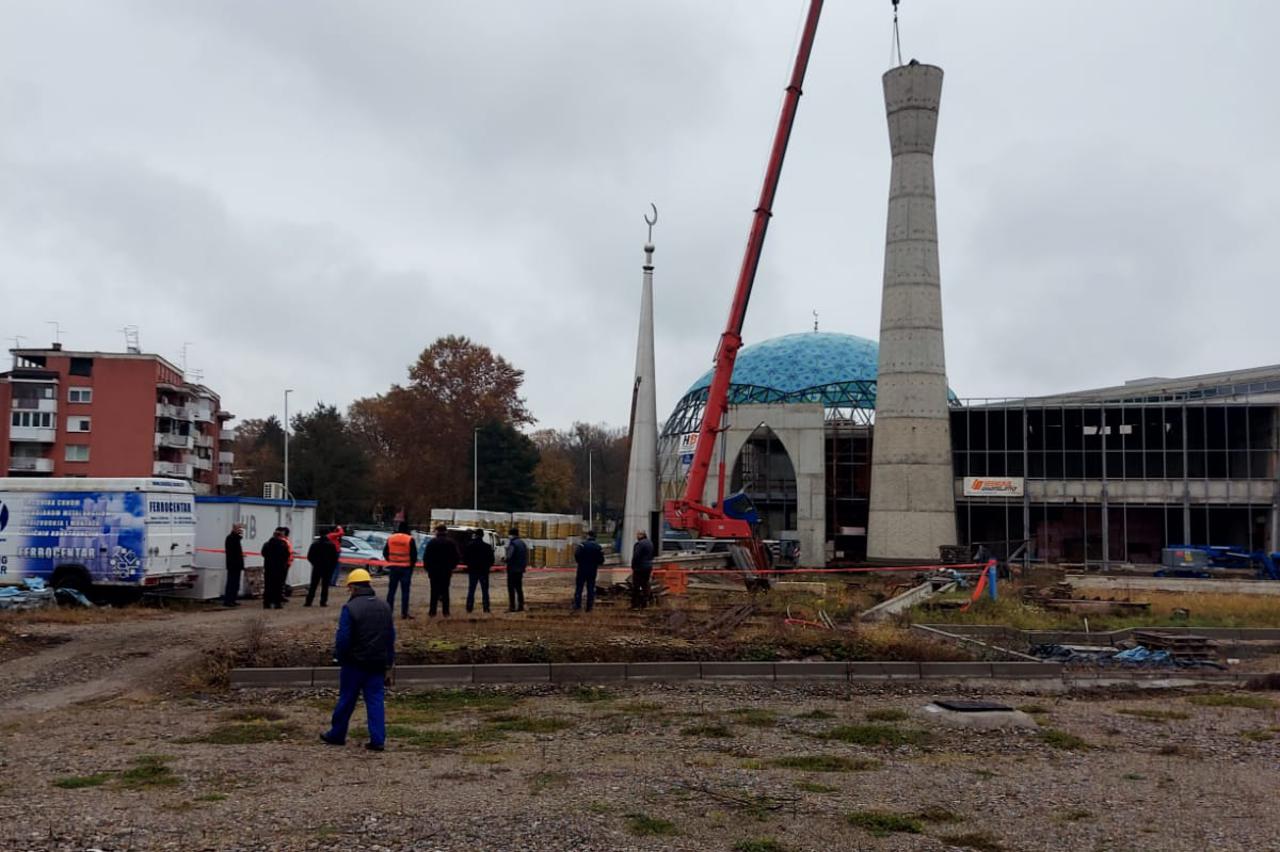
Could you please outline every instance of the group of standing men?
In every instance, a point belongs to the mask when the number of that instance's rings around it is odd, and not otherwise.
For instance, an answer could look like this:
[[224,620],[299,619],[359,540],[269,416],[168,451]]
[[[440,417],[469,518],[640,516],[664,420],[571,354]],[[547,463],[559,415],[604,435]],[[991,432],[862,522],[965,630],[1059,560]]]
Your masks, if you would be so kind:
[[[453,572],[460,562],[465,565],[468,577],[466,612],[474,612],[476,589],[480,587],[482,611],[490,612],[489,576],[495,563],[495,549],[484,540],[484,531],[477,529],[460,551],[442,524],[424,546],[421,558],[430,586],[429,616],[450,616],[450,585]],[[390,581],[386,601],[393,612],[399,595],[401,619],[411,619],[410,596],[413,573],[419,559],[417,543],[407,523],[401,523],[396,533],[390,536],[382,551]],[[318,588],[321,607],[328,605],[329,586],[337,584],[343,527],[333,527],[315,539],[306,554],[312,569],[305,605],[311,607]],[[283,592],[287,572],[295,557],[288,527],[278,527],[263,546],[263,608],[281,609],[284,602]],[[591,530],[575,551],[576,573],[572,610],[582,610],[585,590],[585,611],[594,609],[598,571],[606,556]],[[528,546],[513,526],[504,552],[510,613],[525,609],[523,582],[529,559]],[[632,553],[632,609],[645,608],[650,601],[654,547],[644,531],[637,531]],[[237,606],[244,564],[242,541],[244,525],[235,523],[225,542],[227,576],[223,605]]]
[[[481,590],[481,604],[484,612],[490,612],[489,576],[495,563],[495,549],[484,540],[484,531],[476,529],[460,551],[444,525],[435,527],[435,535],[424,545],[421,560],[429,581],[430,597],[428,616],[435,617],[438,611],[445,617],[450,616],[450,587],[452,574],[459,563],[464,564],[468,575],[467,612],[473,612],[477,587]],[[413,619],[410,609],[410,592],[413,573],[419,557],[417,546],[407,523],[402,523],[397,532],[388,539],[383,551],[390,579],[387,601],[393,611],[399,594],[401,619]],[[528,547],[513,527],[505,551],[509,612],[524,611],[523,577],[528,565]]]
[[[261,552],[263,559],[263,609],[282,609],[284,602],[284,587],[288,570],[294,559],[294,552],[288,527],[276,527],[271,538],[264,543]],[[222,605],[230,607],[239,606],[238,600],[243,572],[245,567],[242,540],[244,525],[236,523],[224,542],[225,560],[227,574]]]

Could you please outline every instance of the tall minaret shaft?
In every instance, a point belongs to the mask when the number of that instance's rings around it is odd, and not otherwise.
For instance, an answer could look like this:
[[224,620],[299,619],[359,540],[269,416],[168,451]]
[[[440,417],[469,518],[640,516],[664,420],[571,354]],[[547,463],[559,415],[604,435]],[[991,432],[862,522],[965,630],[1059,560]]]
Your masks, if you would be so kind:
[[892,160],[886,242],[868,532],[868,558],[874,560],[937,560],[939,545],[954,544],[956,537],[952,453],[949,424],[948,388],[945,368],[933,164],[933,154],[943,77],[942,69],[913,62],[888,71],[883,78]]
[[630,448],[625,501],[622,552],[623,564],[629,564],[632,538],[637,530],[649,530],[651,512],[658,510],[657,430],[653,306],[653,259],[652,228],[657,216],[655,207],[653,220],[646,219],[650,226],[649,239],[644,247],[645,255],[637,348],[633,385]]

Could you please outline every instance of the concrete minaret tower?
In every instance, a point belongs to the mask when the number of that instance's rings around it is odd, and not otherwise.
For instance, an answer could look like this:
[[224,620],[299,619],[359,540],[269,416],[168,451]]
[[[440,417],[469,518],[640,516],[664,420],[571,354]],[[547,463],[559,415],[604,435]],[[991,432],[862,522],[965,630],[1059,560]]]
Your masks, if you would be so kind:
[[874,560],[937,560],[939,545],[956,543],[953,470],[944,351],[933,164],[933,154],[943,77],[942,69],[912,61],[886,72],[883,81],[892,157],[879,349],[879,362],[868,531],[868,558]]
[[653,206],[653,218],[644,217],[649,227],[645,251],[637,349],[634,376],[630,436],[630,449],[624,510],[624,525],[622,541],[623,564],[629,564],[631,540],[637,530],[649,530],[651,512],[658,510],[657,433],[653,307],[653,259],[652,228],[657,219],[657,208]]

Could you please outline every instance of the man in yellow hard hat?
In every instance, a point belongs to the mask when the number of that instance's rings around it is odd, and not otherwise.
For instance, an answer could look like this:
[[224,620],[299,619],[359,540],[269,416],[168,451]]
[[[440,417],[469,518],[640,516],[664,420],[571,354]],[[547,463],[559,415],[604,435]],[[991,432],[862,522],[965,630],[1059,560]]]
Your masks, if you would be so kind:
[[324,742],[336,746],[345,744],[349,723],[360,694],[364,697],[370,739],[365,748],[374,751],[384,751],[386,735],[384,701],[386,675],[395,661],[395,633],[391,610],[387,603],[373,593],[369,572],[358,567],[350,572],[346,581],[351,596],[342,609],[336,634],[334,657],[340,665],[339,697],[332,716],[332,728],[319,736]]

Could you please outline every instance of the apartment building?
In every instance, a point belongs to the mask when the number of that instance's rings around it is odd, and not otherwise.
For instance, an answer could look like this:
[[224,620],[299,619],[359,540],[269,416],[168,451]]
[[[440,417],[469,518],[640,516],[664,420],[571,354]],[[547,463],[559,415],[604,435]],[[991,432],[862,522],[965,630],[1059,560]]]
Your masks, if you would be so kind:
[[231,431],[223,427],[234,416],[222,409],[218,395],[204,385],[185,381],[182,370],[160,356],[133,351],[122,353],[66,351],[57,343],[46,349],[12,349],[13,369],[0,375],[0,410],[10,412],[0,423],[0,475],[19,476],[119,477],[164,476],[190,480],[197,493],[217,493],[219,488],[232,485]]

